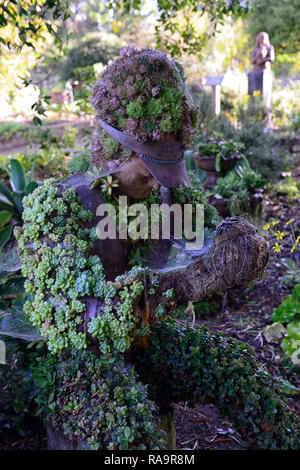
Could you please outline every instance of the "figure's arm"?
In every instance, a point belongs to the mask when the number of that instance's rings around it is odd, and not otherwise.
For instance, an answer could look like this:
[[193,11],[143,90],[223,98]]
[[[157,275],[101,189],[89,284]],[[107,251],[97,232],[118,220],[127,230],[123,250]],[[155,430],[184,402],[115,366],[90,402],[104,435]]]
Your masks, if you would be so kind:
[[268,259],[268,243],[258,235],[256,229],[245,220],[237,218],[231,218],[223,221],[219,226],[213,239],[212,245],[195,261],[185,268],[166,272],[156,272],[141,268],[119,277],[112,285],[115,290],[115,300],[120,296],[119,292],[126,288],[131,289],[132,283],[138,283],[140,287],[140,294],[132,301],[132,306],[137,325],[143,324],[144,326],[151,327],[159,320],[181,305],[191,301],[197,301],[217,291],[223,291],[229,288],[246,284],[257,277],[263,269]]
[[274,62],[275,60],[275,50],[273,46],[270,46],[268,50],[268,58],[270,59],[267,59],[271,62]]

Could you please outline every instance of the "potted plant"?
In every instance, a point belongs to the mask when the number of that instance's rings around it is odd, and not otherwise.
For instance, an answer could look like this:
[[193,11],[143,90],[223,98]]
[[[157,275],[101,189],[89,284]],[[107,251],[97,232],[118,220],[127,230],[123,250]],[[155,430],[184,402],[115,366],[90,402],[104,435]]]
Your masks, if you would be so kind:
[[210,203],[216,207],[216,208],[223,217],[232,216],[242,213],[253,213],[257,207],[263,200],[263,191],[265,187],[265,181],[263,177],[250,168],[249,164],[244,156],[242,163],[224,177],[219,178],[214,186],[205,193],[209,198]]
[[206,173],[206,179],[204,183],[204,187],[209,189],[213,187],[219,177],[224,177],[227,172],[233,169],[241,157],[240,153],[244,147],[241,142],[236,142],[232,140],[224,141],[211,140],[207,142],[198,142],[195,147],[194,159],[197,167],[205,171]]

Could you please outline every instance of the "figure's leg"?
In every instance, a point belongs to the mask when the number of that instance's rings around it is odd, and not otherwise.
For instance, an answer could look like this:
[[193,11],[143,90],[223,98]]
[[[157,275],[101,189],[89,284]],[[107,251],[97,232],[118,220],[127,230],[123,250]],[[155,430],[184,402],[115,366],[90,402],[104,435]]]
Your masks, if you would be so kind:
[[[25,384],[19,369],[14,372],[15,379],[11,387],[11,398],[26,385],[34,396],[37,405],[37,409],[43,413],[48,434],[48,444],[52,449],[63,450],[77,449],[140,450],[160,449],[164,448],[165,437],[159,426],[158,410],[154,403],[149,399],[146,387],[142,384],[132,366],[124,363],[121,358],[110,363],[110,358],[103,359],[91,352],[69,352],[62,357],[51,355],[45,351],[43,356],[38,349],[34,355],[28,356],[27,369],[23,369],[27,376],[29,370],[32,374]],[[14,384],[19,390],[13,389]]]
[[155,329],[151,337],[151,346],[145,350],[134,349],[132,356],[133,363],[143,381],[150,384],[149,393],[157,403],[167,403],[190,400],[215,404],[223,415],[231,419],[250,447],[290,449],[297,449],[300,445],[300,421],[289,408],[279,389],[279,382],[272,378],[265,368],[256,362],[253,350],[248,346],[219,332],[213,334],[205,327],[192,328],[187,326],[180,326],[168,319]]

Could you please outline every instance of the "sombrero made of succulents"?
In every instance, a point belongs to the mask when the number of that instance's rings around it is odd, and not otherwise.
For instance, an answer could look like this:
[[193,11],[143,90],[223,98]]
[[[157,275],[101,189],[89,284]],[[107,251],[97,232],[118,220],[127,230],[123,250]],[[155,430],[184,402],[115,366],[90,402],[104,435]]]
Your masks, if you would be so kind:
[[188,178],[183,157],[183,150],[188,147],[192,140],[197,120],[197,112],[185,84],[183,70],[180,64],[166,56],[162,52],[147,48],[141,49],[126,47],[121,50],[120,57],[104,70],[101,81],[95,83],[91,101],[96,111],[95,124],[92,145],[92,156],[93,164],[107,174],[121,170],[131,158],[138,155],[142,160],[152,175],[164,186],[172,188],[185,186],[188,182]]

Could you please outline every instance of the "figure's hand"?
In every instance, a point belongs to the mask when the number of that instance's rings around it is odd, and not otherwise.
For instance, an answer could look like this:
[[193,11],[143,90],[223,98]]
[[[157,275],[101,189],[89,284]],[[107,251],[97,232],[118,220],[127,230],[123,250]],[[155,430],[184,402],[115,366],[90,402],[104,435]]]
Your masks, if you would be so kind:
[[220,223],[214,236],[212,244],[199,258],[184,269],[168,273],[161,277],[162,288],[167,288],[174,287],[176,293],[175,298],[181,303],[189,301],[198,301],[207,296],[217,291],[223,291],[235,286],[245,285],[257,277],[262,271],[267,263],[269,246],[267,242],[260,236],[255,228],[248,222],[241,218],[234,217],[226,219]]

